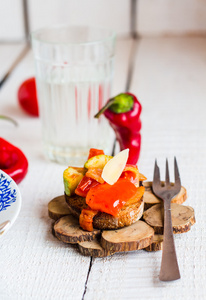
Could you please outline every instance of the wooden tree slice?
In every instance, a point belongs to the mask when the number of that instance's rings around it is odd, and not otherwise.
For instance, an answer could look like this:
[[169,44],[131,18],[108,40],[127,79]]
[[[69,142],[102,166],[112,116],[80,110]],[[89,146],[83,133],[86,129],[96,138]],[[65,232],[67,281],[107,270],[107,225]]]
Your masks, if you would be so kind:
[[[195,219],[194,210],[192,207],[179,204],[175,203],[171,203],[171,212],[173,228],[173,233],[183,233],[189,231],[192,225],[195,223]],[[147,223],[148,225],[152,226],[157,234],[163,234],[164,211],[164,209],[163,204],[156,204],[144,212],[143,217],[143,218]]]
[[108,251],[113,252],[118,252],[129,251],[138,250],[146,247],[151,244],[153,240],[154,232],[153,228],[148,225],[143,221],[137,221],[137,222],[127,227],[121,229],[109,231],[104,231],[102,232],[101,241],[101,246]]
[[85,241],[90,241],[100,234],[100,230],[95,229],[91,232],[85,231],[80,228],[78,219],[77,219],[71,215],[68,215],[61,218],[57,221],[55,223],[54,228],[55,236],[60,240],[65,243],[69,243],[74,244]]
[[[162,200],[161,200],[153,194],[152,189],[152,182],[145,182],[144,181],[143,186],[145,186],[145,192],[143,196],[144,204],[144,210],[148,209],[149,208],[153,205],[157,204],[162,203]],[[182,186],[180,192],[172,199],[172,203],[176,203],[181,204],[186,201],[187,197],[187,193],[186,189]],[[163,181],[162,183],[164,183]]]
[[101,247],[99,239],[95,239],[92,241],[87,241],[79,243],[78,246],[81,254],[86,255],[84,256],[100,257],[104,257],[109,256],[114,254],[114,252],[111,252]]
[[147,247],[143,249],[149,252],[162,250],[163,242],[163,235],[157,234],[155,234],[153,238],[153,242]]
[[61,196],[56,197],[48,203],[48,214],[51,219],[57,220],[66,215],[70,214],[70,210],[65,200],[65,196],[63,195]]

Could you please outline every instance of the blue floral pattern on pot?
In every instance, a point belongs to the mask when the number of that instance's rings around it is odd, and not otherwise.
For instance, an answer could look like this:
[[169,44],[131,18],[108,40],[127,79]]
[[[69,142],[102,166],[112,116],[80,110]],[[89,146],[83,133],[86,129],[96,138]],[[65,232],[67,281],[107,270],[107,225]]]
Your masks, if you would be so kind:
[[17,195],[16,190],[11,188],[11,180],[7,179],[3,174],[0,174],[0,211],[6,210],[9,206],[16,201]]

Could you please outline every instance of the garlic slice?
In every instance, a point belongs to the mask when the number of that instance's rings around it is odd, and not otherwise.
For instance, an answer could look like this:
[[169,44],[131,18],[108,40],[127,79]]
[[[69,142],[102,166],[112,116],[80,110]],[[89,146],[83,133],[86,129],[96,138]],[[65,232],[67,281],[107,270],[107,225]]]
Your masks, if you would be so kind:
[[107,162],[103,169],[102,175],[101,175],[105,182],[106,182],[111,185],[113,185],[120,177],[126,165],[128,159],[129,153],[129,149],[125,149],[120,152]]

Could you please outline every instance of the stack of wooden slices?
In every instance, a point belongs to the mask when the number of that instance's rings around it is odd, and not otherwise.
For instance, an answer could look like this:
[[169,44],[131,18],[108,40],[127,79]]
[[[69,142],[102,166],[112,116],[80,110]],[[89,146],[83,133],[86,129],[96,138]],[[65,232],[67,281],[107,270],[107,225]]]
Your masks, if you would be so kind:
[[[82,230],[79,225],[79,216],[81,212],[81,203],[76,208],[72,207],[73,199],[69,199],[63,195],[55,198],[49,202],[48,207],[49,217],[56,221],[53,225],[53,232],[58,239],[64,243],[77,244],[80,252],[84,255],[96,257],[103,257],[111,255],[118,252],[122,252],[133,251],[143,249],[149,251],[156,251],[162,249],[163,241],[163,225],[164,211],[162,201],[155,196],[152,192],[152,182],[144,182],[145,192],[135,211],[122,211],[121,215],[118,219],[113,217],[104,220],[109,223],[106,230],[103,222],[98,222],[98,215],[94,225],[94,230],[91,232]],[[178,195],[172,199],[171,209],[173,229],[173,234],[179,234],[189,231],[191,227],[195,222],[194,208],[182,204],[187,198],[187,191],[183,186]],[[123,220],[123,224],[120,224],[121,220]],[[101,220],[105,217],[103,214]]]

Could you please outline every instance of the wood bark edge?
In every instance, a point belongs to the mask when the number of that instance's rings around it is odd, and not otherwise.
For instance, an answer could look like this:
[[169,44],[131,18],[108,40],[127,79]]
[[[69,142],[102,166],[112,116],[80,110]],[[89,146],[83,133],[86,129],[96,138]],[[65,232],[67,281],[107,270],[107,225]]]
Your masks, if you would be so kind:
[[111,252],[101,247],[99,239],[94,239],[93,241],[85,242],[78,243],[78,247],[81,254],[85,256],[100,257],[105,257],[110,256],[114,254],[114,252]]
[[[173,233],[175,234],[179,234],[184,233],[190,230],[192,225],[195,224],[195,217],[194,210],[192,207],[179,204],[175,203],[171,203],[171,209],[173,228]],[[156,204],[144,212],[143,217],[143,218],[147,224],[154,228],[155,233],[158,234],[163,234],[163,229],[164,209],[163,204]]]
[[137,221],[137,222],[127,227],[121,229],[110,231],[103,231],[101,237],[101,246],[108,251],[113,252],[125,252],[139,250],[145,248],[151,244],[153,240],[154,232],[153,228],[147,224],[143,221]]
[[67,204],[65,200],[65,196],[63,195],[53,198],[48,204],[48,214],[50,218],[56,221],[57,220],[66,215],[71,214],[71,213]]
[[82,230],[79,226],[78,220],[74,217],[72,215],[68,215],[61,218],[57,221],[55,222],[54,227],[54,232],[56,237],[61,241],[65,243],[76,244],[80,242],[89,241],[93,240],[94,238],[100,234],[100,230],[95,229],[91,232],[86,231]]
[[[143,197],[144,201],[144,211],[148,209],[152,206],[156,204],[162,203],[162,200],[155,196],[152,191],[152,182],[150,181],[146,182],[144,182],[143,185],[145,188],[145,192]],[[181,204],[185,202],[187,198],[187,192],[186,188],[182,186],[180,192],[172,199],[172,203],[176,203]],[[163,180],[162,183],[164,183]]]
[[161,235],[155,234],[153,240],[153,241],[150,245],[143,249],[149,252],[157,251],[162,250],[163,246],[163,235]]

